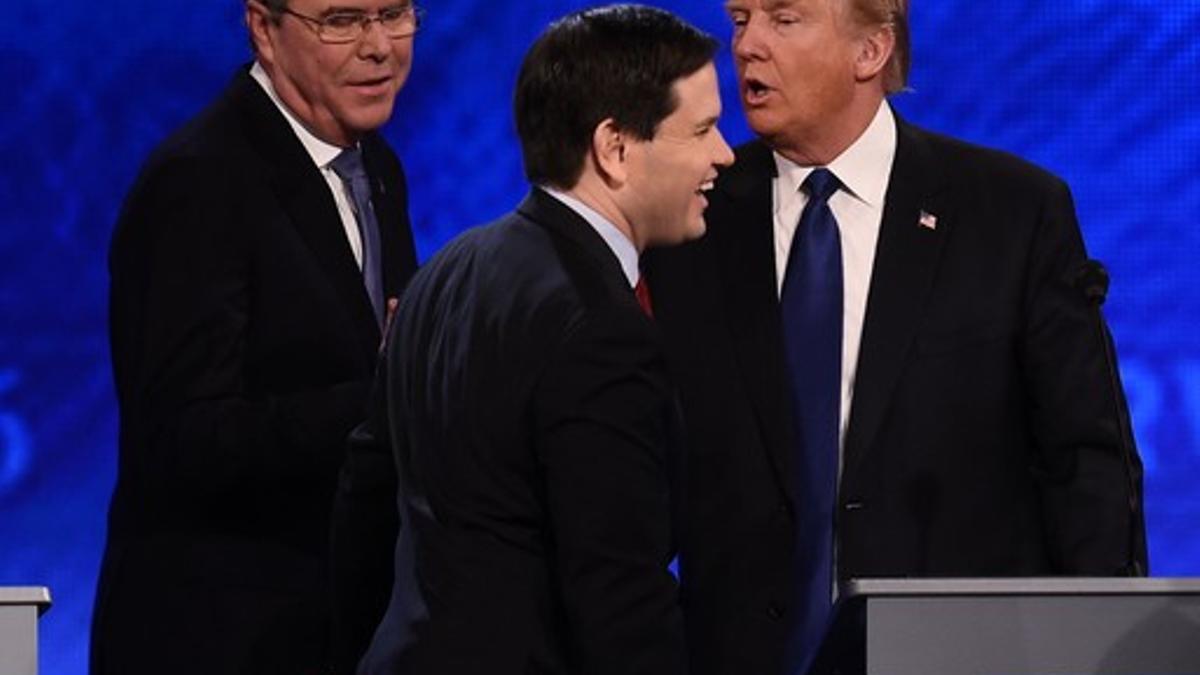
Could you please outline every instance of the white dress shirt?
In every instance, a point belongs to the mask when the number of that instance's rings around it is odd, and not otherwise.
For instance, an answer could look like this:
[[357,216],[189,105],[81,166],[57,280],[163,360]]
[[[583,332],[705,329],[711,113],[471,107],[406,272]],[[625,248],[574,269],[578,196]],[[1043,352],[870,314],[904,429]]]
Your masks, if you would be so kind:
[[363,257],[361,236],[350,197],[347,192],[347,186],[329,165],[345,148],[330,144],[318,138],[301,123],[279,97],[269,77],[260,64],[256,60],[249,73],[259,84],[282,113],[329,186],[350,247],[360,270],[362,269]]
[[[867,299],[890,173],[896,149],[896,129],[894,117],[887,102],[883,102],[873,120],[861,136],[826,167],[841,181],[842,187],[829,198],[829,205],[838,225],[843,263],[843,338],[839,445],[843,446],[853,397],[854,383]],[[781,292],[792,239],[808,197],[801,188],[804,181],[815,167],[798,165],[775,152],[777,175],[773,185],[775,250],[777,273],[777,290]]]

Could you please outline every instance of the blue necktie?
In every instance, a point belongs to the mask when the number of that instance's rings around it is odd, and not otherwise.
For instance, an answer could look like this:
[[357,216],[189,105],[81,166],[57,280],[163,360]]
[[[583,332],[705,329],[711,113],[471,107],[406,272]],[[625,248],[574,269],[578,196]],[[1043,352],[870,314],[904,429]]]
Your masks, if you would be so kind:
[[841,187],[837,178],[825,168],[815,169],[803,183],[809,197],[791,244],[781,296],[781,311],[786,360],[792,396],[795,435],[794,464],[796,499],[796,596],[788,654],[790,673],[804,673],[812,662],[829,621],[831,609],[834,510],[839,452],[843,302],[842,260],[839,231],[827,199]]
[[377,323],[381,327],[383,320],[384,294],[381,270],[381,250],[378,227],[371,200],[370,182],[363,163],[361,151],[357,146],[342,151],[329,165],[341,179],[349,190],[353,205],[362,243],[362,271],[365,288],[370,299]]

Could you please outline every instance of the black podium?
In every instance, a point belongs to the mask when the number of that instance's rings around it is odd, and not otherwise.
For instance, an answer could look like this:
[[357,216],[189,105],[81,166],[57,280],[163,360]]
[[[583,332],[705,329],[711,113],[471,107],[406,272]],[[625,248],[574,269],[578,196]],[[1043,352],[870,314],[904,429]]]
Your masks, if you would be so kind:
[[853,581],[843,589],[829,633],[810,675],[1200,675],[1200,579],[1058,578],[1016,579],[867,579]]

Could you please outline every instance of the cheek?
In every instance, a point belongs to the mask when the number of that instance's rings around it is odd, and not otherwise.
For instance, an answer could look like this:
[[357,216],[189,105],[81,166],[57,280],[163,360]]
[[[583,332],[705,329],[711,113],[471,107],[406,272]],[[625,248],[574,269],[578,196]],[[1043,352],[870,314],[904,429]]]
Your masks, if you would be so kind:
[[353,44],[345,45],[325,45],[329,47],[340,46],[346,49],[327,49],[314,58],[315,67],[318,71],[323,82],[328,86],[335,86],[350,79],[353,74],[359,70],[358,59],[355,53],[355,48]]
[[337,81],[338,70],[336,64],[331,64],[327,58],[323,57],[314,57],[309,63],[307,70],[307,78],[313,86],[318,88],[323,91],[325,97],[330,97]]
[[411,41],[401,41],[393,43],[393,55],[399,69],[404,72],[407,72],[411,66],[413,51]]
[[404,86],[411,71],[411,61],[409,60],[398,61],[396,69],[396,90],[399,91]]
[[[662,168],[662,172],[657,174],[660,180],[668,181],[670,193],[673,203],[680,203],[684,201],[690,201],[693,190],[690,186],[691,182],[691,177],[694,173],[694,168],[689,163],[677,162]],[[669,179],[661,178],[670,175]]]

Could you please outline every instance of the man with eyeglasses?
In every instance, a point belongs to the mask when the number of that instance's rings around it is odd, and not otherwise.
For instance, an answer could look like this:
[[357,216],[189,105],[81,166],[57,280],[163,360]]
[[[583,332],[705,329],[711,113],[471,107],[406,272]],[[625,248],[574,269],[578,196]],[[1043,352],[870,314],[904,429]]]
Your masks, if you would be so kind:
[[400,162],[376,131],[388,119],[409,71],[419,15],[414,5],[394,0],[247,0],[244,13],[256,58],[211,106],[153,152],[126,201],[111,244],[110,323],[113,365],[120,410],[120,459],[93,625],[91,666],[95,675],[254,673],[300,675],[326,672],[329,657],[329,527],[332,500],[348,432],[360,421],[389,308],[416,266]]

